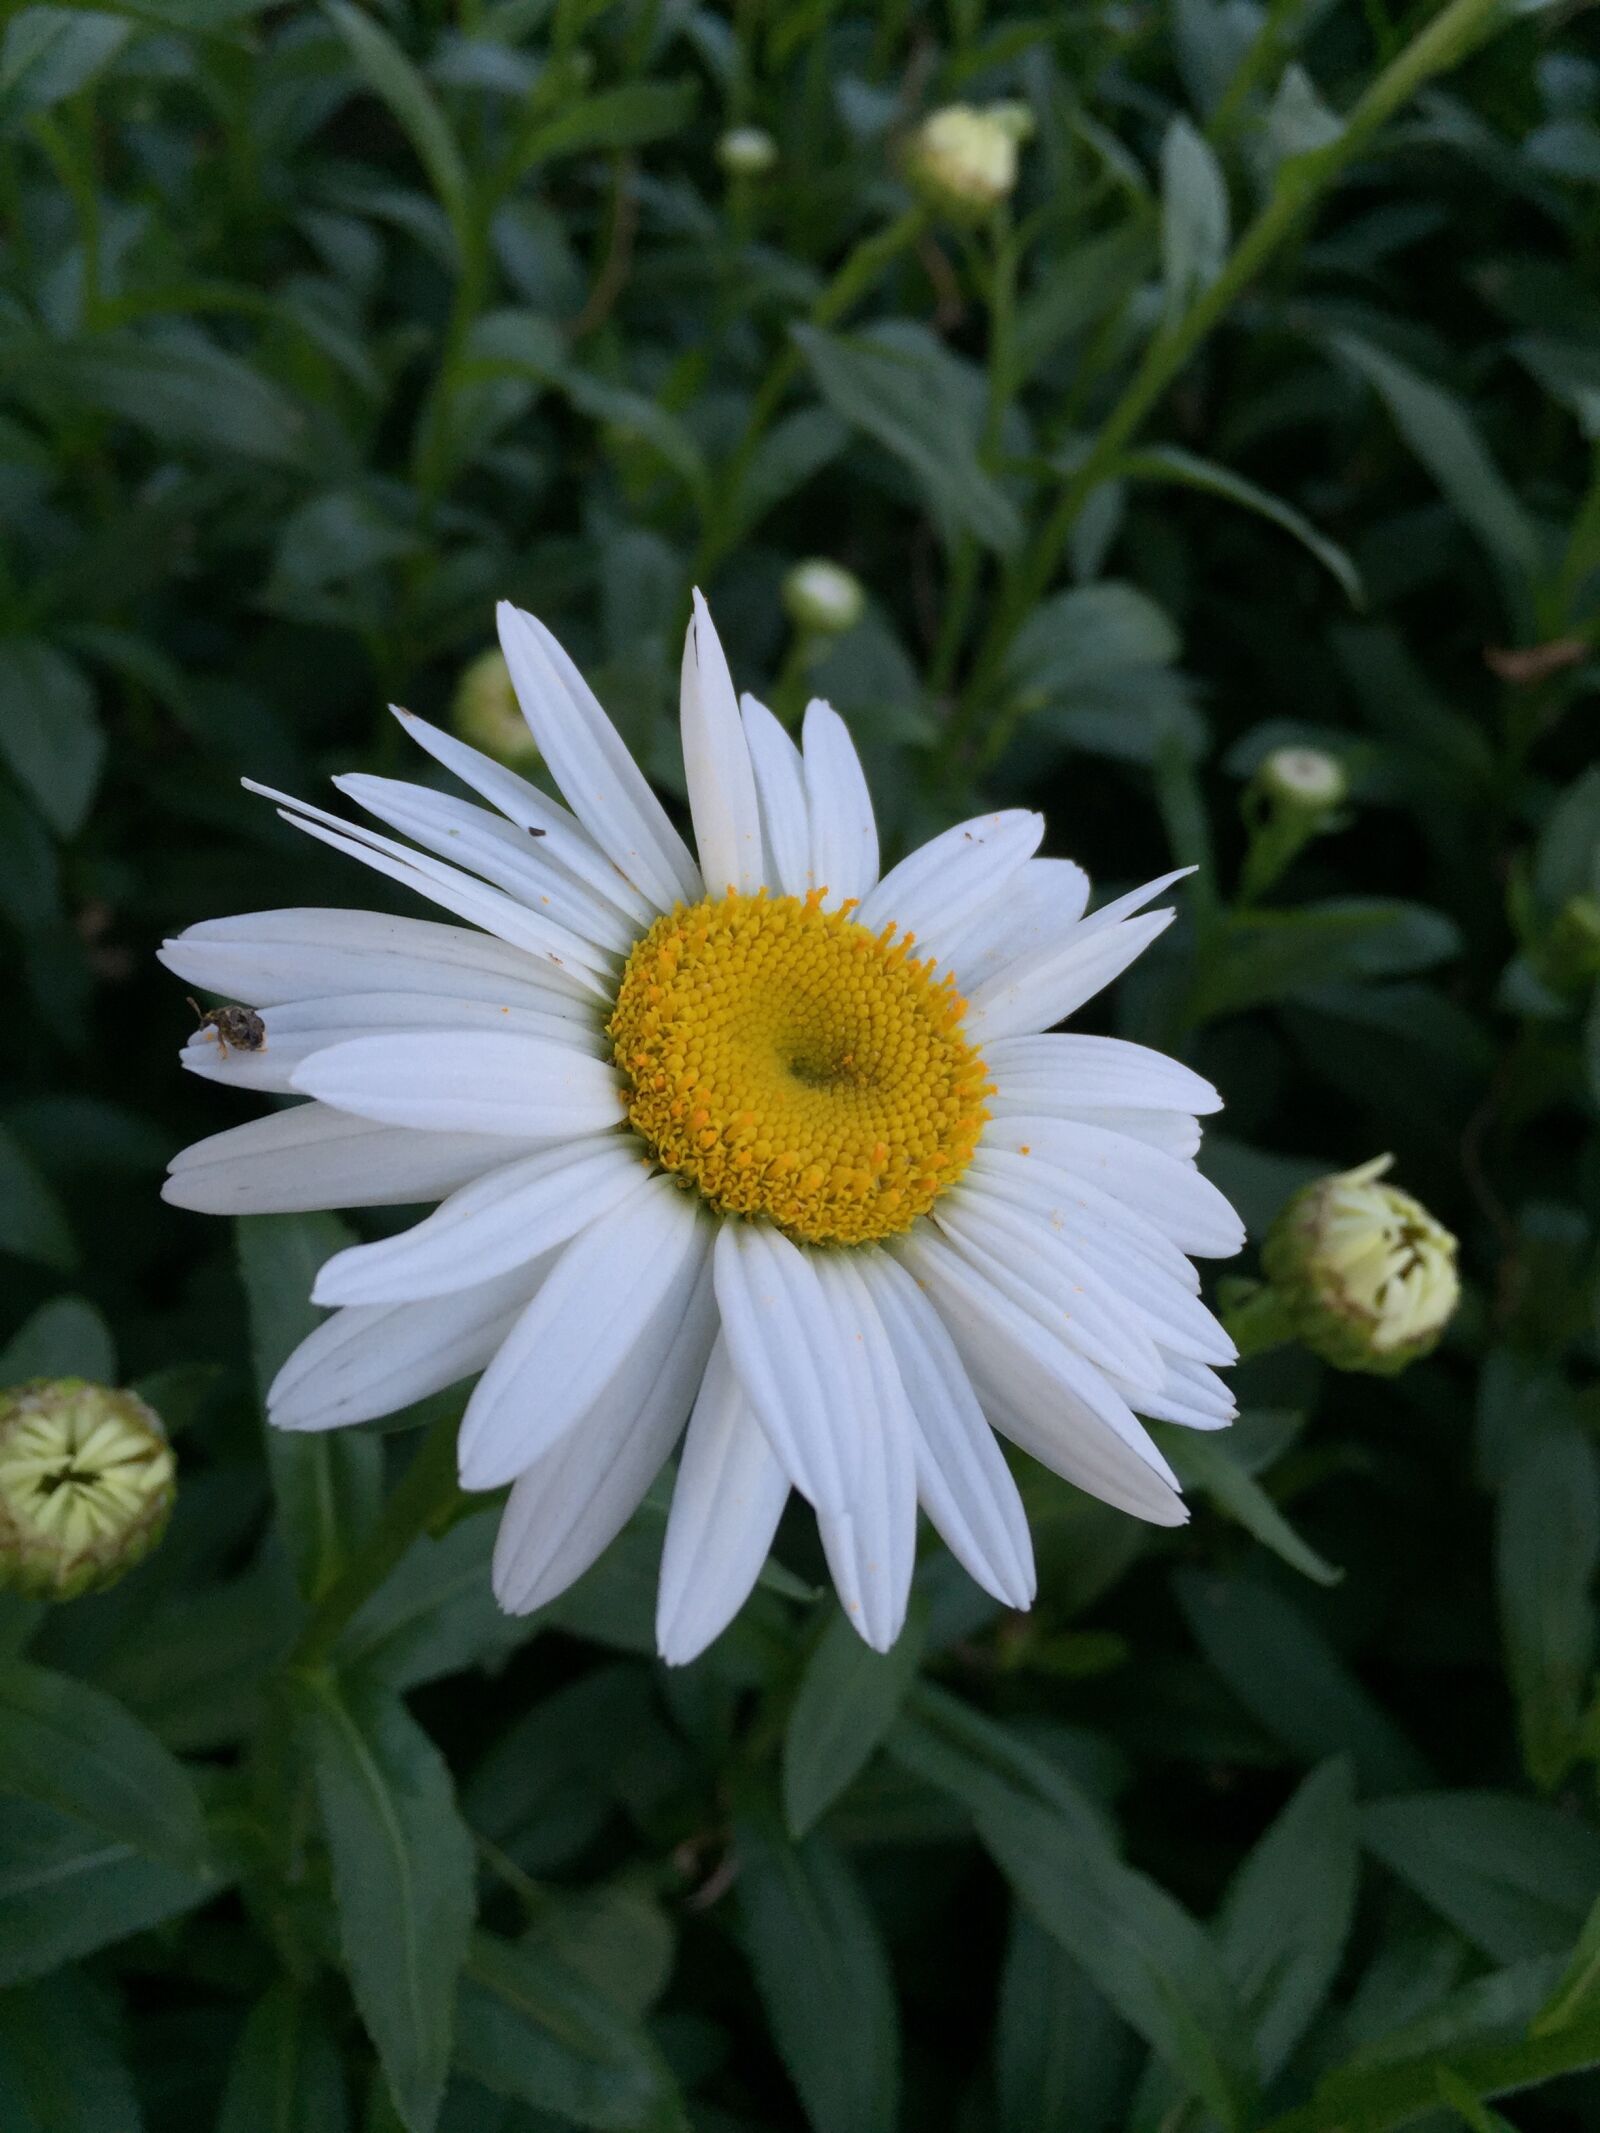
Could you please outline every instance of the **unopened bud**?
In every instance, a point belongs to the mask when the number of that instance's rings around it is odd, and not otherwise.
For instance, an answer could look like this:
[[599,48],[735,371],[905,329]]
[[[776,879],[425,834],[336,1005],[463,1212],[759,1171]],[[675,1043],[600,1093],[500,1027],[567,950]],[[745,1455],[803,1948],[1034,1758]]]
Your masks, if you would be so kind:
[[1580,992],[1600,973],[1600,900],[1582,893],[1570,897],[1557,913],[1543,939],[1537,945],[1534,959],[1539,975],[1558,992]]
[[76,1379],[38,1380],[0,1395],[0,1585],[36,1599],[63,1600],[108,1587],[145,1558],[162,1538],[175,1494],[174,1458],[160,1419],[139,1396]]
[[1348,779],[1339,759],[1313,747],[1292,746],[1275,749],[1261,762],[1256,782],[1263,796],[1281,806],[1321,814],[1339,807],[1348,795]]
[[861,620],[865,607],[865,593],[858,579],[849,571],[827,559],[815,558],[794,565],[784,580],[782,595],[786,611],[800,630],[819,635],[839,635],[851,630]]
[[716,149],[717,163],[729,177],[748,178],[764,175],[777,164],[779,156],[777,143],[765,129],[753,126],[742,126],[728,130],[719,138]]
[[1386,1155],[1349,1171],[1318,1180],[1295,1195],[1277,1217],[1262,1251],[1263,1269],[1296,1338],[1325,1361],[1344,1370],[1393,1375],[1434,1349],[1459,1302],[1456,1240],[1416,1199],[1382,1180],[1393,1159]]
[[539,759],[537,745],[521,712],[504,655],[497,649],[489,649],[473,661],[462,673],[452,704],[451,719],[455,732],[463,739],[508,766],[526,767]]
[[949,105],[931,114],[913,133],[906,156],[906,173],[912,185],[928,205],[951,221],[965,224],[979,221],[1014,192],[1018,176],[1018,148],[1032,130],[1032,114],[1025,105],[1008,103],[979,108],[964,104]]

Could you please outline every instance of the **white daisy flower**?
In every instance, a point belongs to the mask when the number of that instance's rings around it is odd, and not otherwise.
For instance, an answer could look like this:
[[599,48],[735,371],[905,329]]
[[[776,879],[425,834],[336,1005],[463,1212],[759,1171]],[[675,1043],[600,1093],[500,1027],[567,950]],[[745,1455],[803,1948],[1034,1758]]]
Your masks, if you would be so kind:
[[385,1415],[479,1372],[459,1433],[462,1485],[511,1491],[497,1542],[494,1589],[511,1612],[543,1606],[594,1563],[682,1440],[661,1568],[657,1640],[667,1661],[690,1660],[734,1617],[759,1574],[791,1487],[812,1504],[841,1601],[869,1645],[890,1646],[906,1613],[919,1503],[972,1577],[1009,1607],[1026,1608],[1036,1587],[1028,1528],[996,1430],[1080,1488],[1157,1525],[1185,1520],[1175,1475],[1136,1416],[1215,1429],[1235,1413],[1215,1370],[1235,1349],[1200,1297],[1190,1255],[1230,1256],[1243,1241],[1238,1217],[1192,1162],[1215,1090],[1180,1063],[1116,1038],[1046,1033],[1124,970],[1174,915],[1145,908],[1172,874],[1085,916],[1089,882],[1075,864],[1036,857],[1043,818],[1015,809],[957,824],[881,875],[873,808],[846,726],[824,702],[810,704],[798,748],[767,709],[735,687],[698,594],[682,667],[682,739],[697,860],[568,656],[537,619],[502,605],[500,639],[533,739],[572,811],[461,741],[399,712],[409,734],[490,808],[375,775],[338,778],[340,790],[410,844],[277,794],[286,820],[420,893],[463,923],[292,908],[201,923],[164,947],[162,960],[188,984],[259,1010],[265,1044],[226,1050],[202,1028],[182,1057],[200,1075],[310,1099],[192,1146],[175,1160],[165,1196],[194,1211],[233,1214],[438,1201],[414,1228],[334,1255],[312,1292],[332,1313],[286,1362],[269,1394],[269,1419],[284,1430],[324,1430]]

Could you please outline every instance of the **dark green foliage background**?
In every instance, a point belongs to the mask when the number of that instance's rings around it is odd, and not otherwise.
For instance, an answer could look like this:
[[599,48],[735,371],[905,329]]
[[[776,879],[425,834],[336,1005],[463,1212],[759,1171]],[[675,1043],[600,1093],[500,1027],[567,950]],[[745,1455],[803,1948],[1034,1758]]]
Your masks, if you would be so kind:
[[[98,10],[12,8],[0,44],[0,1141],[1,1383],[52,1370],[140,1384],[179,1432],[182,1498],[165,1547],[115,1592],[54,1611],[0,1600],[0,2126],[8,2133],[415,2133],[597,2128],[1048,2133],[1600,2126],[1600,1706],[1594,1701],[1600,1024],[1578,899],[1599,897],[1600,47],[1582,8],[1331,0],[1080,6],[847,0],[384,0],[130,0]],[[1443,1351],[1396,1381],[1333,1376],[1294,1350],[1247,1364],[1230,1437],[1179,1441],[1196,1517],[1160,1535],[1027,1471],[1043,1584],[1032,1616],[1001,1619],[925,1536],[913,1628],[886,1661],[857,1646],[824,1592],[810,1522],[791,1513],[764,1590],[706,1659],[669,1676],[649,1656],[659,1499],[556,1609],[507,1623],[487,1596],[492,1510],[419,1542],[336,1636],[326,1600],[413,1458],[415,1430],[264,1444],[257,1387],[307,1325],[310,1272],[346,1229],[334,1217],[205,1222],[156,1200],[169,1154],[256,1108],[176,1070],[189,1013],[152,949],[188,921],[268,904],[386,903],[385,886],[284,830],[241,773],[314,797],[339,767],[416,774],[384,701],[441,717],[503,594],[555,626],[666,789],[676,789],[676,648],[698,576],[745,685],[831,695],[862,740],[894,848],[983,803],[1036,803],[1102,891],[1192,861],[1181,921],[1100,1012],[1195,1061],[1229,1103],[1204,1159],[1260,1231],[1296,1183],[1380,1152],[1461,1238],[1466,1300]],[[1011,213],[963,232],[911,214],[896,144],[939,102],[1022,97],[1038,121]],[[1239,905],[1242,789],[1267,746],[1293,737],[1341,757],[1352,803],[1255,909]],[[869,592],[867,619],[806,667],[782,617],[783,573],[808,553],[847,563]],[[729,123],[771,128],[778,169],[731,184],[713,151]]]

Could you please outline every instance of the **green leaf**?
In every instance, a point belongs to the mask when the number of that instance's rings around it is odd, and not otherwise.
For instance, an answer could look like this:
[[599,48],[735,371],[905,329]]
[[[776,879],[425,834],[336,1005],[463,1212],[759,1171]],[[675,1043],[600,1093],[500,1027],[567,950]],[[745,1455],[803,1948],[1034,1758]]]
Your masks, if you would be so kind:
[[474,1913],[474,1856],[471,1838],[459,1815],[448,1769],[438,1751],[391,1690],[373,1684],[321,1674],[294,1680],[294,1695],[304,1747],[312,1769],[332,1863],[342,1946],[356,2004],[379,2055],[391,2096],[408,2133],[429,2133],[438,2113],[452,2050],[455,1998]]
[[1493,1959],[1504,1963],[1568,1950],[1580,1934],[1600,1878],[1600,1833],[1550,1806],[1504,1794],[1458,1790],[1377,1802],[1362,1811],[1362,1841],[1432,1908]]
[[240,358],[208,345],[192,330],[179,340],[108,331],[80,340],[50,339],[36,333],[0,332],[0,376],[43,405],[78,404],[134,425],[162,445],[200,454],[222,453],[226,464],[240,458],[289,467],[305,464],[309,426],[302,411],[280,388]]
[[[1267,2123],[1261,2133],[1389,2133],[1437,2109],[1439,2057],[1431,2051],[1409,2060],[1374,2067],[1339,2069],[1323,2078],[1309,2103]],[[1600,2011],[1554,2035],[1452,2050],[1449,2063],[1457,2078],[1479,2097],[1503,2096],[1600,2064],[1600,2015]]]
[[132,24],[112,14],[42,5],[22,8],[10,19],[0,46],[0,129],[13,127],[23,118],[49,109],[91,82],[123,48],[132,33]]
[[1403,438],[1451,504],[1504,570],[1524,584],[1537,578],[1541,568],[1540,544],[1533,524],[1496,467],[1463,405],[1450,393],[1414,371],[1386,351],[1350,333],[1336,333],[1328,343],[1341,361],[1375,388]]
[[1015,1912],[1002,1976],[995,2044],[995,2068],[999,2133],[1111,2133],[1118,2120],[1119,2092],[1128,2072],[1129,2034],[1068,1952],[1019,1906]]
[[1230,2130],[1246,2123],[1253,2083],[1244,2020],[1208,1935],[1169,1894],[1118,1859],[1097,1813],[1059,1771],[1009,1743],[1004,1732],[941,1694],[922,1689],[891,1737],[892,1753],[926,1781],[952,1793],[972,1814],[980,1837],[1010,1881],[1020,1902],[1080,1965],[1111,2006],[1159,2053],[1176,2076]]
[[44,1975],[73,1960],[207,1902],[224,1884],[216,1873],[189,1873],[151,1859],[56,1811],[22,1801],[8,1806],[0,1822],[0,1988]]
[[388,31],[375,19],[344,0],[322,0],[326,10],[370,88],[385,103],[413,146],[464,255],[471,241],[471,181],[464,156],[444,112],[427,82]]
[[115,1385],[118,1367],[111,1331],[100,1311],[79,1296],[60,1296],[41,1306],[27,1319],[0,1355],[0,1387],[36,1378],[78,1376],[103,1385]]
[[97,716],[93,692],[81,669],[51,646],[31,637],[0,638],[0,755],[48,823],[62,837],[72,837],[82,827],[93,800],[105,756],[105,738]]
[[1323,1764],[1308,1777],[1243,1864],[1227,1892],[1217,1926],[1223,1962],[1241,2000],[1253,2034],[1257,2063],[1264,2083],[1275,2080],[1333,1986],[1353,1918],[1359,1873],[1359,1846],[1350,1768],[1342,1757]]
[[459,1997],[456,2021],[456,2065],[486,2088],[576,2125],[619,2133],[687,2133],[688,2122],[673,2078],[643,2029],[576,1971],[533,1943],[516,1945],[481,1932],[473,1938]]
[[915,1673],[922,1651],[925,1617],[919,1609],[889,1652],[880,1654],[867,1647],[842,1611],[835,1609],[807,1664],[785,1730],[782,1766],[782,1790],[785,1818],[791,1835],[801,1839],[849,1786],[891,1729]]
[[1539,2037],[1566,2028],[1581,2018],[1600,2013],[1600,1895],[1596,1897],[1559,1983],[1533,2019],[1530,2033]]
[[1168,318],[1180,316],[1220,275],[1228,250],[1230,215],[1227,185],[1215,153],[1186,117],[1180,114],[1170,123],[1162,145],[1162,259]]
[[1008,677],[1028,710],[1046,704],[1070,707],[1075,697],[1106,679],[1134,669],[1169,666],[1178,656],[1181,641],[1169,617],[1151,597],[1130,584],[1112,580],[1070,589],[1047,599],[1034,609],[1013,640],[1007,663]]
[[140,2133],[142,2122],[136,2090],[120,2052],[106,2001],[72,1971],[62,1971],[43,1984],[20,1987],[0,1995],[0,2123],[8,2133]]
[[346,2133],[348,2118],[343,2067],[335,2038],[310,1993],[286,1978],[271,1986],[249,2013],[229,2070],[216,2133]]
[[612,151],[644,145],[682,131],[693,115],[698,99],[698,85],[688,79],[676,81],[638,81],[572,100],[557,115],[532,129],[517,158],[519,171],[560,156],[599,149]]
[[[282,1528],[303,1597],[313,1601],[325,1591],[377,1514],[382,1489],[383,1447],[379,1437],[340,1430],[298,1433],[265,1426],[268,1465]],[[330,1214],[243,1216],[234,1224],[238,1258],[248,1302],[256,1383],[263,1404],[275,1375],[292,1350],[321,1322],[323,1314],[309,1302],[312,1285],[322,1262],[354,1239],[348,1227]]]
[[1496,1527],[1496,1573],[1509,1676],[1518,1701],[1518,1722],[1525,1764],[1535,1783],[1547,1790],[1560,1783],[1580,1749],[1579,1731],[1595,1665],[1596,1625],[1592,1588],[1600,1553],[1600,1465],[1591,1436],[1571,1425],[1539,1431],[1520,1451],[1500,1493]]
[[15,1660],[0,1664],[0,1791],[54,1808],[156,1860],[191,1870],[204,1861],[206,1842],[199,1801],[188,1773],[146,1727],[103,1691],[61,1673]]
[[740,1914],[744,1937],[771,2031],[815,2133],[878,2133],[896,2121],[900,2054],[898,2015],[889,1970],[876,1925],[845,1856],[818,1833],[795,1845],[787,1840],[770,1812],[752,1811],[737,1818]]
[[1360,609],[1366,602],[1358,569],[1345,550],[1324,536],[1299,510],[1233,471],[1176,446],[1152,446],[1131,453],[1116,463],[1108,477],[1169,483],[1218,497],[1262,516],[1295,538],[1335,578],[1352,606]]
[[1338,981],[1394,977],[1428,969],[1461,953],[1461,932],[1448,917],[1426,906],[1378,898],[1346,897],[1286,910],[1254,912],[1232,918],[1216,961],[1199,990],[1194,1012],[1203,1020],[1278,1001],[1312,998],[1319,988]]
[[772,511],[842,453],[850,435],[844,423],[828,408],[804,407],[784,417],[761,437],[741,473],[733,508],[733,524],[741,534],[748,533]]
[[13,1137],[0,1128],[0,1251],[65,1272],[77,1266],[77,1246],[56,1193]]
[[1018,306],[1013,331],[1012,361],[1017,384],[1026,383],[1063,344],[1129,299],[1151,270],[1156,251],[1152,233],[1144,220],[1129,220],[1049,261],[1036,286]]
[[1308,1763],[1348,1752],[1363,1788],[1371,1790],[1416,1784],[1426,1771],[1416,1751],[1297,1608],[1268,1588],[1184,1571],[1174,1579],[1174,1589],[1186,1619],[1210,1664],[1267,1732]]
[[1169,1428],[1160,1432],[1162,1445],[1185,1487],[1198,1487],[1219,1508],[1297,1572],[1322,1586],[1338,1584],[1344,1572],[1321,1557],[1300,1537],[1262,1485],[1243,1467],[1224,1437]]
[[859,336],[835,336],[805,324],[790,328],[825,400],[840,418],[874,438],[909,469],[945,529],[965,530],[989,548],[1009,553],[1021,539],[1021,523],[1013,503],[981,466],[966,409],[956,403],[937,357],[914,348]]

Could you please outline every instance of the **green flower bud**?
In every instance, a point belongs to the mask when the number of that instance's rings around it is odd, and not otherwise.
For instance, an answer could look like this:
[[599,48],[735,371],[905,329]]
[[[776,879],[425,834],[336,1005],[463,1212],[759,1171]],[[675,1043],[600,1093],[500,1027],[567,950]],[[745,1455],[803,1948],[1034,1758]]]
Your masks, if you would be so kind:
[[1256,782],[1262,797],[1282,808],[1321,815],[1339,807],[1348,795],[1348,780],[1339,759],[1315,748],[1291,746],[1272,750],[1259,767]]
[[727,176],[738,178],[760,177],[773,169],[779,158],[778,146],[772,136],[763,129],[755,126],[742,126],[728,130],[719,139],[716,148],[716,161]]
[[914,189],[932,209],[954,223],[976,223],[1013,193],[1018,179],[1018,147],[1032,129],[1032,116],[1025,105],[1006,103],[980,108],[960,103],[944,107],[926,118],[911,137],[906,158],[906,174]]
[[498,649],[487,650],[472,662],[462,673],[452,704],[451,721],[458,736],[508,766],[526,767],[538,761],[538,749],[518,703],[505,658]]
[[813,558],[794,565],[784,580],[782,595],[786,611],[798,629],[818,635],[840,635],[856,626],[865,611],[865,593],[858,579],[846,569],[826,559]]
[[1393,1375],[1432,1351],[1456,1309],[1460,1292],[1456,1265],[1457,1241],[1411,1196],[1382,1181],[1393,1159],[1387,1154],[1349,1171],[1319,1180],[1292,1197],[1274,1223],[1262,1252],[1263,1269],[1295,1337],[1326,1362],[1344,1370]]
[[104,1388],[80,1379],[37,1380],[0,1395],[0,1585],[34,1599],[65,1600],[112,1585],[150,1553],[164,1534],[175,1492],[175,1462],[160,1418],[134,1393]]
[[1583,893],[1572,895],[1556,914],[1542,940],[1536,944],[1533,959],[1540,978],[1559,992],[1581,992],[1600,972],[1600,901]]

